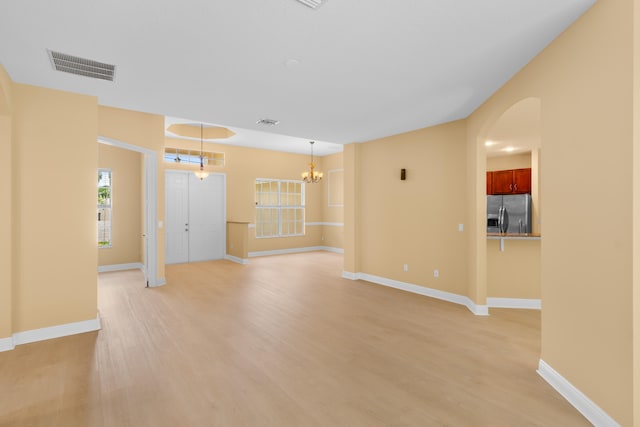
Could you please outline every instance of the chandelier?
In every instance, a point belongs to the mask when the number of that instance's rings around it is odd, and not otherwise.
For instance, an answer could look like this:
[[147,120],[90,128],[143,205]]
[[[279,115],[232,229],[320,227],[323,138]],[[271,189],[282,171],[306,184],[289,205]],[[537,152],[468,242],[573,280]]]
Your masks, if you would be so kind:
[[204,166],[203,145],[203,127],[202,122],[200,126],[201,128],[201,137],[200,158],[200,165],[199,170],[198,170],[194,172],[197,178],[198,177],[201,181],[203,180],[210,174],[204,170]]
[[318,172],[314,170],[315,166],[313,159],[313,147],[314,141],[310,141],[311,149],[311,161],[309,164],[309,171],[302,172],[302,180],[306,183],[317,183],[321,180],[323,176],[323,172]]

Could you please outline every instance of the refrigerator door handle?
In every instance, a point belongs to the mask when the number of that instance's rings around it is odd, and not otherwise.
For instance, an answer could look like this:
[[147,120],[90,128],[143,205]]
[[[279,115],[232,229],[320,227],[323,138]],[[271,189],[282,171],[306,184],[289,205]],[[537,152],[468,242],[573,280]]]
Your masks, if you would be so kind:
[[508,230],[509,225],[508,222],[508,214],[506,206],[502,206],[500,209],[499,214],[499,231],[502,233],[506,233]]

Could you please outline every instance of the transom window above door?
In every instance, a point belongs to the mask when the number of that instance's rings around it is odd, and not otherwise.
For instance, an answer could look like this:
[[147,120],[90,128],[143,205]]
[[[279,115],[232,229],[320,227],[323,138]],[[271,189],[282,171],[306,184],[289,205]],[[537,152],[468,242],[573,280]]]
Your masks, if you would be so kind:
[[[170,163],[187,164],[200,165],[200,150],[194,150],[171,148],[166,147],[164,154],[164,161]],[[213,166],[225,166],[225,154],[220,152],[203,151],[203,164]]]

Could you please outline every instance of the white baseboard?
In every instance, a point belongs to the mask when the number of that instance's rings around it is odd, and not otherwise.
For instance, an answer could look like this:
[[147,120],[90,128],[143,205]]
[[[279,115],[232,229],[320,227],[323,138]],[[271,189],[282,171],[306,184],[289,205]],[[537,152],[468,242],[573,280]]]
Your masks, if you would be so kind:
[[285,249],[264,251],[250,252],[248,254],[249,257],[255,257],[277,255],[299,253],[317,251],[327,251],[339,253],[344,253],[344,250],[340,248],[332,248],[325,246],[313,246],[311,247],[293,248],[289,248]]
[[351,280],[358,280],[359,278],[358,273],[343,271],[342,276],[343,278]]
[[158,287],[162,286],[166,284],[166,278],[158,278],[155,284],[151,284],[148,286],[153,287]]
[[505,298],[487,297],[487,306],[490,308],[499,308],[522,309],[534,309],[541,310],[541,299],[531,299],[509,298]]
[[585,395],[549,365],[540,358],[537,373],[546,381],[572,405],[590,422],[595,426],[600,427],[620,427],[620,425],[596,404]]
[[240,264],[245,265],[249,263],[249,260],[247,259],[242,258],[226,254],[224,258],[227,260]]
[[51,339],[63,337],[82,333],[96,331],[101,329],[100,320],[99,316],[95,319],[91,319],[83,321],[43,328],[14,333],[12,337],[0,339],[0,352],[14,349],[18,345],[31,343]]
[[0,339],[0,352],[2,352],[12,350],[15,348],[15,343],[14,345],[13,337],[6,337],[8,338],[4,338]]
[[107,272],[120,271],[138,269],[142,270],[144,268],[143,264],[139,263],[129,263],[127,264],[115,264],[102,266],[98,266],[98,272],[100,273]]
[[342,248],[337,248],[325,246],[320,246],[321,250],[322,250],[334,253],[344,254],[344,249]]
[[394,288],[453,303],[466,306],[473,314],[485,316],[489,314],[487,305],[480,305],[476,304],[469,298],[465,296],[425,287],[413,284],[390,279],[364,273],[343,272],[342,277],[353,280],[364,280],[373,283]]

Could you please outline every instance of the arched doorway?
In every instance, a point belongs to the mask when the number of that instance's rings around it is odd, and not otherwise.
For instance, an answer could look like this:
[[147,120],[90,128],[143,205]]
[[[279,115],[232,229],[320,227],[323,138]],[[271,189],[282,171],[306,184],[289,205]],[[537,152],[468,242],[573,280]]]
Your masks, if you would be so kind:
[[541,309],[540,245],[542,202],[540,167],[542,147],[541,140],[541,103],[539,98],[531,97],[520,100],[509,107],[487,127],[486,136],[478,141],[484,148],[486,155],[486,166],[487,192],[492,194],[491,181],[499,175],[503,177],[506,173],[530,170],[531,177],[529,194],[531,202],[531,221],[532,235],[509,236],[505,237],[487,236],[486,249],[486,295],[488,308],[520,308]]

